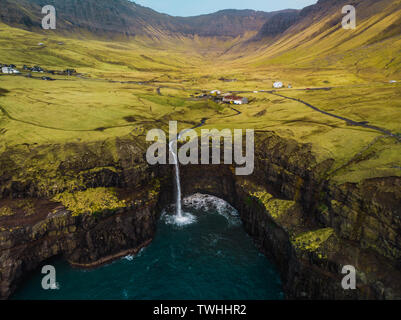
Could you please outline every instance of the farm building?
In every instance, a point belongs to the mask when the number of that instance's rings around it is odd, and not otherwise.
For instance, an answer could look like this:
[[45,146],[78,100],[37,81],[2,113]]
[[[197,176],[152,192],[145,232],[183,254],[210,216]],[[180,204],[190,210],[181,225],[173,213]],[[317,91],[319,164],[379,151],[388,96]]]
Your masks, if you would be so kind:
[[218,90],[214,90],[209,93],[213,96],[221,95],[221,91]]
[[2,73],[7,74],[16,74],[20,73],[19,71],[11,67],[2,67],[1,69]]
[[69,76],[70,76],[76,73],[76,70],[74,69],[67,69],[63,71],[63,73]]
[[249,102],[247,98],[236,96],[226,96],[224,97],[223,97],[222,101],[226,103],[239,104],[237,105],[243,104],[247,104]]
[[273,85],[273,87],[278,89],[279,88],[283,88],[283,83],[278,81],[279,82],[275,82]]
[[34,66],[31,70],[33,72],[38,72],[43,73],[44,71],[44,69],[42,67],[38,66]]

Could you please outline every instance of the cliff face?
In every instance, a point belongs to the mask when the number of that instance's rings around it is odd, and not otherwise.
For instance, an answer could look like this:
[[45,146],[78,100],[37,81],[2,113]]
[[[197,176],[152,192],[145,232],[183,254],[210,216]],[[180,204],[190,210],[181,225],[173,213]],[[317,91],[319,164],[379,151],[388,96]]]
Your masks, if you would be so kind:
[[[6,298],[13,292],[24,277],[51,257],[60,256],[76,267],[94,267],[110,261],[121,256],[136,252],[140,248],[150,242],[155,232],[160,210],[158,205],[165,202],[164,197],[159,197],[160,181],[155,177],[157,172],[148,168],[143,157],[144,146],[140,147],[134,140],[129,138],[86,144],[53,145],[11,149],[2,153],[0,163],[1,178],[0,219],[0,298]],[[60,196],[58,204],[51,200],[56,195]]]
[[[399,270],[401,242],[400,229],[401,178],[395,177],[366,180],[359,184],[336,185],[330,179],[327,173],[333,164],[332,160],[319,163],[313,155],[310,145],[301,145],[292,140],[281,138],[272,133],[257,135],[255,172],[248,179],[232,176],[233,168],[226,166],[205,167],[189,166],[182,168],[184,193],[204,192],[219,196],[230,202],[239,210],[246,230],[254,239],[259,248],[279,266],[288,298],[320,299],[392,299],[401,297],[401,274]],[[343,277],[342,268],[346,265],[353,265],[357,271],[357,290],[343,290],[341,283]]]
[[45,219],[32,225],[7,227],[2,230],[0,237],[0,297],[5,298],[11,294],[26,274],[42,265],[47,260],[56,256],[61,256],[74,266],[85,268],[96,267],[111,260],[125,255],[137,253],[140,248],[150,243],[155,232],[158,215],[156,208],[156,200],[139,207],[134,206],[115,211],[105,211],[96,216],[86,215],[73,217],[71,213],[63,208],[49,213]]
[[[236,177],[232,166],[222,165],[199,166],[195,165],[181,166],[182,189],[185,194],[201,192],[218,196],[228,201],[239,210],[246,230],[254,239],[259,248],[276,263],[280,270],[288,297],[293,298],[343,299],[354,298],[392,299],[401,296],[399,264],[401,256],[400,228],[401,178],[372,179],[358,184],[335,185],[327,174],[333,161],[317,162],[309,145],[302,145],[271,133],[257,134],[255,173],[250,177]],[[2,299],[9,296],[27,272],[39,266],[52,256],[61,255],[72,264],[83,267],[93,267],[125,254],[147,244],[153,237],[160,207],[173,200],[173,166],[148,167],[144,158],[145,146],[141,146],[137,138],[126,138],[96,144],[72,144],[67,146],[37,147],[17,156],[14,149],[4,153],[1,162],[1,205],[14,209],[15,213],[9,216],[0,216],[0,286]],[[83,198],[84,190],[99,190],[99,187],[116,188],[117,206],[92,209],[88,202],[90,198]],[[341,288],[342,270],[343,265],[353,265],[357,270],[357,290],[346,291]],[[69,193],[87,205],[88,213],[81,213],[81,203],[70,204]],[[47,170],[38,170],[46,154]],[[61,203],[49,202],[57,194]],[[26,205],[27,198],[34,198],[33,205]]]
[[44,5],[53,5],[57,12],[57,28],[56,32],[71,36],[89,32],[98,37],[132,37],[138,35],[156,38],[164,36],[190,36],[194,35],[212,37],[236,37],[249,32],[257,32],[268,19],[276,14],[276,12],[269,13],[260,11],[248,10],[225,10],[214,13],[191,17],[175,17],[160,13],[148,8],[138,5],[131,1],[123,0],[87,0],[83,1],[75,0],[29,0],[2,0],[2,10],[0,14],[0,21],[10,25],[30,30],[40,31],[42,17],[41,10]]
[[190,35],[196,35],[210,37],[235,37],[243,35],[247,32],[257,32],[265,22],[271,19],[281,12],[268,12],[249,10],[223,10],[210,14],[184,18],[179,17],[175,20],[181,24],[180,32]]
[[274,37],[284,32],[293,25],[298,22],[300,18],[299,11],[293,10],[294,11],[283,12],[278,14],[274,16],[265,23],[260,30],[256,36],[254,40],[259,40],[266,37]]

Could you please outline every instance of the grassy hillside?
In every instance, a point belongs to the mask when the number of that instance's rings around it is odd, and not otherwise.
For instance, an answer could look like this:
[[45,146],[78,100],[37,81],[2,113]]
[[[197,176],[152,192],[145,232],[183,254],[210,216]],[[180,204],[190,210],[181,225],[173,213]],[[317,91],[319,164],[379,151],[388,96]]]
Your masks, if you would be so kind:
[[[338,183],[349,181],[357,182],[365,178],[389,176],[401,176],[401,145],[398,140],[377,130],[354,125],[312,109],[301,101],[308,103],[326,112],[401,134],[401,87],[399,83],[389,83],[390,79],[400,80],[400,64],[399,51],[401,40],[396,28],[401,17],[400,1],[382,1],[383,9],[374,14],[368,12],[368,7],[362,7],[357,31],[346,31],[332,24],[333,19],[339,19],[338,10],[327,7],[320,19],[308,25],[302,20],[278,38],[255,42],[248,42],[240,47],[234,45],[242,39],[232,39],[192,37],[162,38],[155,42],[141,36],[129,41],[103,41],[89,37],[85,40],[67,38],[51,33],[43,35],[0,24],[0,63],[16,64],[20,69],[23,64],[32,65],[38,64],[47,69],[63,70],[67,68],[77,69],[79,76],[51,76],[57,81],[47,81],[23,76],[0,75],[0,150],[4,152],[16,148],[34,148],[41,145],[65,144],[69,142],[92,143],[128,136],[144,141],[146,130],[153,128],[167,128],[168,120],[178,120],[181,129],[194,126],[204,118],[208,118],[205,128],[253,128],[258,131],[267,131],[304,143],[311,143],[313,151],[320,160],[335,159],[331,174]],[[239,106],[224,105],[191,97],[197,93],[218,89],[224,92],[237,91],[250,99],[250,104]],[[283,89],[278,92],[282,97],[268,92],[276,79],[292,85],[293,89]],[[236,80],[224,83],[221,78]],[[328,90],[306,90],[320,87]]]
[[[305,17],[284,33],[273,39],[269,38],[253,43],[247,43],[247,46],[234,47],[227,55],[239,65],[251,68],[262,68],[274,66],[287,69],[304,70],[308,73],[327,73],[326,80],[335,82],[339,71],[341,76],[348,75],[356,76],[360,81],[367,80],[384,80],[401,77],[401,59],[399,54],[400,42],[401,1],[397,0],[370,1],[355,1],[357,13],[357,28],[353,30],[344,30],[341,26],[342,15],[341,10],[342,6],[347,3],[343,1],[321,1],[320,8],[306,10]],[[304,85],[314,85],[314,83],[305,81]]]

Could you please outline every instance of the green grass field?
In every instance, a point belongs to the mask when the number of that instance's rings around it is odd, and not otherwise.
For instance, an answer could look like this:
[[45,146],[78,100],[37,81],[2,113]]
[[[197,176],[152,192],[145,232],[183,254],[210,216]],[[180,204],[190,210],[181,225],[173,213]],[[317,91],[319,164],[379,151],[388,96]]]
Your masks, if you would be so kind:
[[[357,182],[365,178],[401,175],[401,144],[377,131],[349,125],[344,121],[319,113],[298,102],[273,95],[267,92],[252,92],[272,89],[272,83],[278,79],[294,88],[279,90],[282,95],[305,101],[323,110],[357,121],[367,121],[372,125],[384,128],[396,133],[401,133],[401,84],[388,84],[388,76],[396,76],[396,66],[386,69],[386,75],[378,72],[382,66],[372,54],[376,48],[358,53],[365,54],[367,65],[374,64],[376,68],[365,68],[362,72],[346,68],[351,62],[350,56],[327,64],[327,57],[336,57],[335,53],[318,59],[319,54],[298,56],[305,50],[317,47],[316,42],[280,55],[274,49],[267,55],[256,52],[247,58],[235,57],[236,53],[220,56],[215,52],[200,54],[199,48],[211,45],[198,39],[194,42],[160,43],[158,47],[140,39],[129,42],[108,42],[61,38],[55,35],[45,36],[0,25],[0,62],[16,64],[20,70],[24,63],[31,66],[38,64],[47,69],[63,70],[67,68],[75,68],[81,76],[54,76],[55,82],[10,75],[0,75],[0,148],[1,152],[20,146],[62,144],[70,142],[93,142],[130,135],[145,139],[145,131],[152,128],[167,128],[169,120],[178,120],[180,129],[196,126],[203,118],[209,118],[204,128],[254,129],[260,131],[272,131],[281,136],[312,145],[312,150],[320,160],[335,159],[334,180],[340,182],[350,181]],[[242,94],[250,99],[250,105],[233,106],[240,114],[229,106],[209,101],[192,99],[191,95],[213,89],[227,91],[250,91]],[[332,87],[331,90],[302,90],[307,87]],[[220,49],[228,46],[215,40],[214,45]],[[378,55],[385,54],[390,48],[384,45]],[[221,82],[220,77],[238,80],[234,82]],[[319,46],[329,46],[327,38]],[[287,39],[289,48],[294,39]],[[344,51],[355,50],[348,46]],[[38,46],[39,41],[46,45]]]

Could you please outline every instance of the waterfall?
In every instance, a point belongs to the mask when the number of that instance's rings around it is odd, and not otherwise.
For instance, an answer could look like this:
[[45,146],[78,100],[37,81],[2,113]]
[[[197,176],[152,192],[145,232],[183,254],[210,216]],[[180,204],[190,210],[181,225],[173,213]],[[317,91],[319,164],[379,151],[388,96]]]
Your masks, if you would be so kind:
[[183,218],[181,206],[181,189],[180,180],[179,163],[177,154],[174,151],[173,147],[173,143],[176,142],[177,144],[177,140],[172,140],[169,144],[169,148],[174,158],[175,164],[175,173],[177,190],[176,201],[176,211],[177,219],[181,219]]
[[[182,211],[182,205],[181,201],[182,201],[180,178],[179,161],[178,156],[173,147],[173,144],[176,143],[178,144],[178,140],[181,136],[179,134],[176,140],[171,140],[169,144],[169,150],[172,154],[174,159],[175,165],[175,177],[177,189],[176,200],[176,214],[168,219],[167,220],[168,223],[172,223],[178,225],[185,225],[190,224],[196,221],[196,217],[189,213]],[[181,133],[182,135],[185,131]]]

